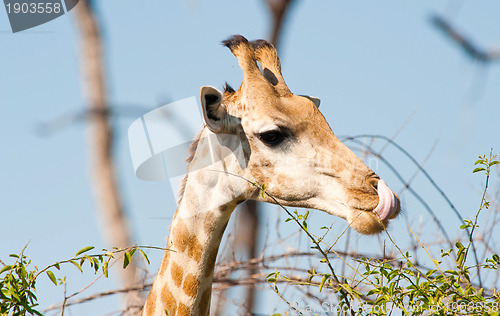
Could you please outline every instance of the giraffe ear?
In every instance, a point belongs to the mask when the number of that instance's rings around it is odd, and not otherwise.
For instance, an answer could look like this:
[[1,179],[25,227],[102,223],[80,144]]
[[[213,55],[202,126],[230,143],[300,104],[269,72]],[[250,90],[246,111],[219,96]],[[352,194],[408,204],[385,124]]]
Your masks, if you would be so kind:
[[318,109],[320,105],[320,99],[316,97],[304,95],[300,95],[310,100],[315,104]]
[[209,130],[215,133],[220,133],[225,129],[224,122],[227,121],[225,118],[228,114],[225,108],[221,105],[222,99],[222,95],[220,91],[213,87],[209,86],[201,86],[200,96],[203,114],[204,121]]

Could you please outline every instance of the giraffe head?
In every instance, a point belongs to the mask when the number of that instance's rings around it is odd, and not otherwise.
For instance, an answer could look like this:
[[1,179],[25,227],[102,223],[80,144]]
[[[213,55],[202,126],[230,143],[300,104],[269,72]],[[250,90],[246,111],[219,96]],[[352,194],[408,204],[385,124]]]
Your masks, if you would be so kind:
[[[243,71],[243,80],[237,92],[227,85],[223,93],[212,87],[201,87],[201,100],[206,128],[217,136],[222,146],[235,149],[234,139],[242,147],[239,163],[229,163],[224,170],[240,179],[247,179],[245,189],[238,193],[241,199],[255,199],[272,203],[276,201],[286,206],[318,209],[347,220],[354,229],[364,234],[375,234],[385,229],[389,220],[396,217],[401,209],[399,199],[376,174],[365,165],[358,157],[335,136],[326,120],[319,110],[319,98],[292,94],[282,77],[280,61],[272,44],[263,40],[250,42],[242,36],[236,35],[223,42],[238,59],[239,64]],[[263,184],[267,195],[260,194],[259,187]]]

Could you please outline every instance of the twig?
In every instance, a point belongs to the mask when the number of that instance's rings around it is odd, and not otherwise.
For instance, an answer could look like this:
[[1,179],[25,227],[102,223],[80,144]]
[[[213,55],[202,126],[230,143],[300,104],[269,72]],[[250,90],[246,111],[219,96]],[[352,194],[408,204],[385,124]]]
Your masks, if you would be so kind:
[[69,298],[66,296],[67,292],[67,285],[65,281],[64,283],[64,297],[63,301],[61,305],[61,316],[65,315],[64,314],[65,309],[67,300]]
[[[99,298],[105,297],[110,295],[126,293],[132,292],[143,291],[148,290],[152,284],[148,283],[150,284],[146,284],[138,286],[128,287],[120,289],[105,291],[94,294],[80,299],[76,299],[66,302],[65,306],[70,306],[84,303]],[[44,310],[44,313],[53,310],[61,308],[61,304],[55,304],[57,305],[50,306]]]
[[[410,161],[416,165],[430,182],[433,187],[438,191],[450,207],[455,215],[457,216],[462,223],[465,223],[461,215],[454,205],[451,201],[443,191],[436,183],[433,179],[421,165],[417,162],[415,158],[411,155],[403,148],[395,142],[387,137],[382,135],[375,135],[365,134],[351,137],[347,137],[347,140],[368,137],[384,139],[385,141],[389,142],[406,156],[410,159]],[[479,261],[474,241],[471,237],[468,238],[471,244],[476,265],[478,265]],[[481,287],[482,285],[482,280],[480,274],[478,274],[478,280]],[[416,192],[410,188],[408,188],[413,195],[415,196]],[[467,226],[466,231],[469,236],[470,236],[470,232]],[[418,198],[421,203],[425,200]],[[428,211],[431,209],[426,207]],[[393,171],[396,170],[392,167]]]
[[[488,203],[486,200],[486,193],[489,185],[491,162],[495,157],[493,155],[493,148],[490,151],[489,159],[485,161],[487,163],[485,172],[486,176],[483,193],[482,194],[480,205],[477,212],[476,211],[475,217],[469,237],[469,242],[466,248],[465,253],[465,257],[466,259],[470,248],[473,243],[473,236],[475,229],[477,226],[478,218],[480,213],[483,208],[488,208]],[[462,268],[465,263],[465,258],[462,263]],[[479,268],[479,264],[476,259],[476,264]],[[478,270],[478,277],[480,277],[480,274]],[[479,286],[482,286],[481,282]]]
[[[372,154],[381,160],[394,174],[402,183],[405,187],[422,205],[431,216],[438,227],[449,244],[452,249],[453,245],[449,236],[441,222],[439,220],[434,212],[425,200],[412,188],[405,183],[407,183],[403,177],[391,163],[390,163],[377,152],[372,148],[370,148]],[[345,139],[355,142],[361,142],[356,139],[362,136],[355,136],[357,137],[352,137]],[[425,172],[423,168],[415,161],[416,165],[420,167],[424,173]],[[385,139],[388,141],[394,142],[387,138]],[[384,135],[379,137],[385,137]]]

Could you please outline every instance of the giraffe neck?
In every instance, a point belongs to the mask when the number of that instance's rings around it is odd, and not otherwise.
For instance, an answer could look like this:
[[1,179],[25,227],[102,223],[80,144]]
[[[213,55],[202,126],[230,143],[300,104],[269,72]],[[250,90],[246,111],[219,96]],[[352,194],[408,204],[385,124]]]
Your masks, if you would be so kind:
[[[216,257],[221,240],[231,214],[234,208],[244,200],[234,195],[234,191],[227,190],[227,184],[219,178],[222,173],[213,173],[217,170],[226,170],[227,166],[223,161],[206,167],[200,165],[200,159],[196,159],[196,154],[195,159],[191,161],[184,193],[173,219],[167,244],[167,250],[141,315],[166,315],[165,310],[171,315],[208,315],[210,306],[211,288]],[[213,142],[209,142],[202,136],[196,152],[208,152],[206,146],[213,146]],[[212,157],[220,155],[218,151],[211,151]]]

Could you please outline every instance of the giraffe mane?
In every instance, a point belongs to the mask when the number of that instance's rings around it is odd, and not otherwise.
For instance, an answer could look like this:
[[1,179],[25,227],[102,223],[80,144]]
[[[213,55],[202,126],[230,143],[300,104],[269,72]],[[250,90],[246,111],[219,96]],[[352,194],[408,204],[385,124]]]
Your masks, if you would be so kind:
[[[203,131],[203,128],[195,137],[192,142],[188,151],[189,154],[185,161],[186,161],[188,166],[191,163],[194,158],[200,139]],[[185,191],[188,174],[186,172],[186,174],[181,182],[181,186],[178,194],[179,198],[178,203],[181,201]]]

